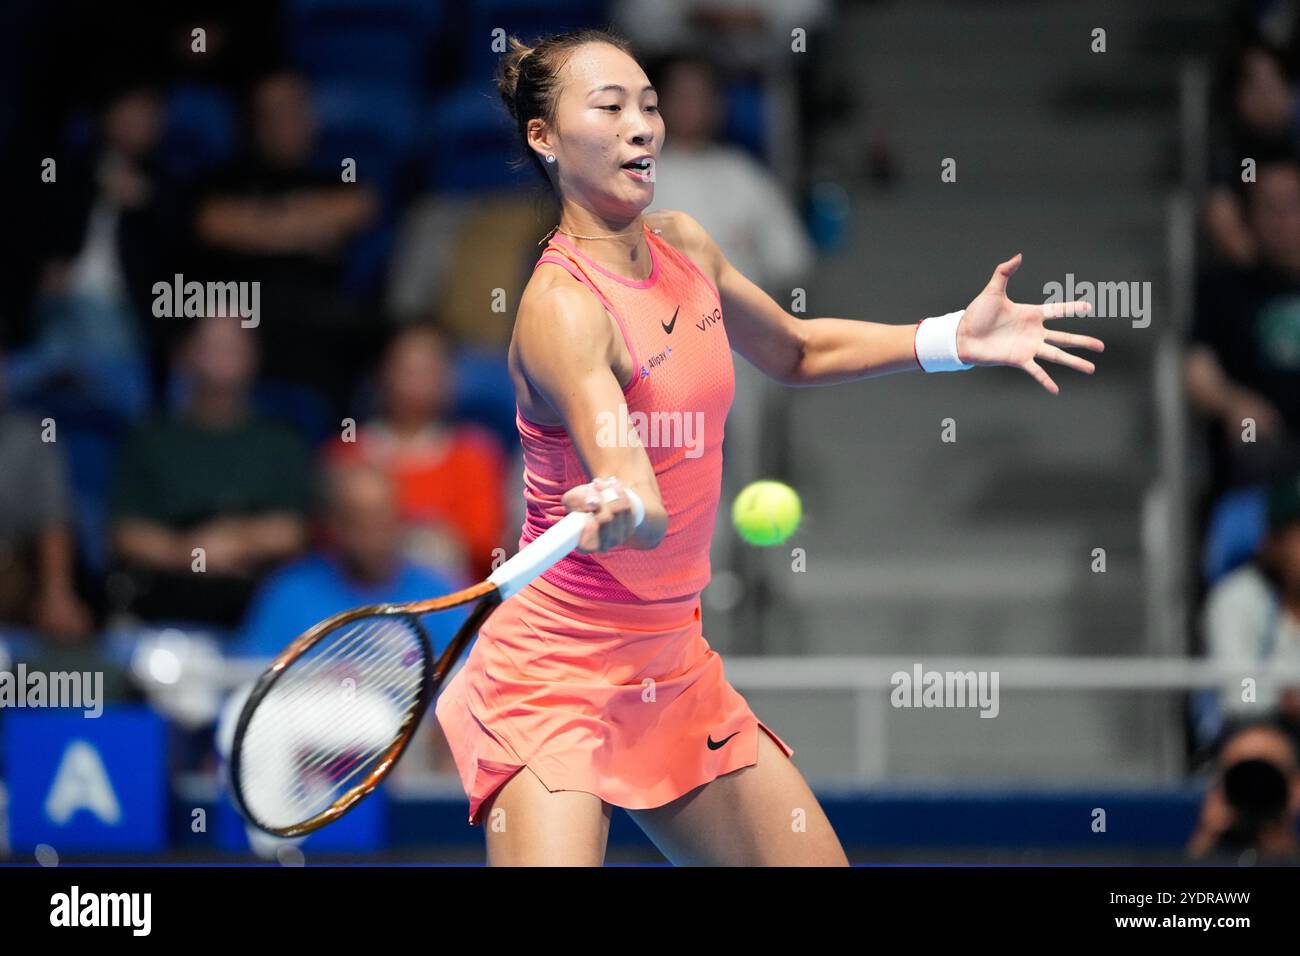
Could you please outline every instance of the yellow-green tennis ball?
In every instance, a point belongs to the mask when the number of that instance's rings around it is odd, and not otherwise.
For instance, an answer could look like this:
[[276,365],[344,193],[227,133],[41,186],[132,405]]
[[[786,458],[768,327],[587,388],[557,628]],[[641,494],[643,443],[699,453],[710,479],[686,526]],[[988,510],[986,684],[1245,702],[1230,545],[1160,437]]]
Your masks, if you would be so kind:
[[733,523],[739,535],[748,543],[759,546],[769,546],[781,544],[798,528],[802,513],[799,495],[789,486],[779,481],[761,480],[747,485],[735,498],[732,508]]

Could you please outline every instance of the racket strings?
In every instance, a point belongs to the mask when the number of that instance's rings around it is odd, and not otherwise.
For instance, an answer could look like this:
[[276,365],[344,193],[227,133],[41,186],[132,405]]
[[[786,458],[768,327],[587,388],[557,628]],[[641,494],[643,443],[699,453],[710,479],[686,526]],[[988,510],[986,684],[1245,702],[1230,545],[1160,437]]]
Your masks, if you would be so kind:
[[[355,644],[358,638],[374,642],[365,657],[350,654],[341,659],[347,664],[340,670],[318,663],[330,659],[329,648],[323,648],[316,664],[286,684],[268,714],[288,703],[292,709],[294,726],[279,720],[265,722],[257,730],[257,740],[249,745],[281,756],[292,769],[289,779],[274,781],[286,789],[282,796],[290,816],[304,819],[319,813],[345,792],[347,784],[393,742],[418,691],[419,679],[412,681],[401,659],[410,644],[402,630],[372,626],[356,629],[348,643]],[[375,667],[374,663],[389,660],[385,666]]]
[[[376,755],[388,746],[391,740],[358,751],[362,741],[368,738],[382,739],[382,732],[376,735],[374,727],[358,723],[350,737],[338,746],[343,752],[357,755],[354,763],[360,762],[371,755]],[[300,762],[300,769],[303,774],[331,763],[338,767],[337,759],[333,757],[329,751],[319,751],[316,755]],[[328,740],[348,718],[346,714],[340,712],[333,720],[320,728],[321,736]],[[385,670],[377,672],[371,676],[371,681],[382,685],[394,675],[402,665],[394,664]]]
[[[336,695],[346,694],[356,688],[355,674],[365,674],[372,663],[388,654],[390,649],[384,638],[375,639],[375,632],[384,622],[376,621],[372,626],[357,629],[357,636],[340,647],[355,645],[355,650],[349,653],[340,649],[338,657],[322,655],[308,662],[293,673],[292,679],[298,692],[297,705],[306,708],[318,708],[322,701]],[[332,722],[321,726],[322,733],[345,718],[336,712]],[[369,674],[370,681],[374,683],[381,675]],[[348,679],[354,681],[351,686],[345,683]],[[332,677],[327,671],[335,672]]]
[[[364,628],[356,628],[359,636],[339,646],[358,645],[355,651],[343,654],[329,664],[317,663],[311,672],[296,678],[301,689],[299,706],[327,714],[327,718],[313,728],[312,735],[319,740],[334,740],[341,727],[352,724],[354,728],[350,736],[337,743],[337,748],[349,753],[357,742],[375,734],[367,733],[373,723],[355,718],[391,717],[391,712],[365,704],[359,709],[346,707],[331,709],[321,705],[338,694],[346,704],[359,695],[371,695],[376,688],[403,703],[419,688],[421,674],[410,670],[411,661],[403,660],[409,650],[418,651],[418,644],[408,641],[405,629],[385,628],[383,620]],[[330,762],[329,749],[321,749],[318,756],[302,764],[302,769],[309,770]],[[334,655],[323,653],[319,661],[330,660]],[[385,743],[373,749],[383,750]],[[386,723],[380,730],[390,730]]]
[[[327,714],[326,719],[314,727],[313,734],[318,740],[332,740],[341,725],[353,716],[345,709],[331,709],[323,705],[331,698],[355,692],[355,673],[364,672],[369,663],[382,658],[390,649],[383,639],[378,639],[370,646],[364,658],[349,655],[341,658],[330,669],[340,672],[332,677],[325,673],[325,668],[318,662],[292,675],[297,687],[285,689],[298,691],[293,706],[303,712]],[[300,776],[335,759],[328,749],[319,749],[315,758],[305,760],[298,758]],[[352,746],[365,735],[366,726],[358,724],[351,738],[339,743],[340,748]],[[386,674],[381,671],[369,674],[367,684],[383,686]],[[359,631],[363,638],[372,638],[377,625]],[[345,684],[344,680],[354,680],[352,688]]]
[[418,624],[407,616],[386,615],[362,618],[325,635],[284,670],[253,713],[243,737],[239,773],[242,796],[251,813],[273,829],[299,825],[329,809],[347,792],[353,780],[376,767],[379,757],[394,744],[419,703],[430,663]]

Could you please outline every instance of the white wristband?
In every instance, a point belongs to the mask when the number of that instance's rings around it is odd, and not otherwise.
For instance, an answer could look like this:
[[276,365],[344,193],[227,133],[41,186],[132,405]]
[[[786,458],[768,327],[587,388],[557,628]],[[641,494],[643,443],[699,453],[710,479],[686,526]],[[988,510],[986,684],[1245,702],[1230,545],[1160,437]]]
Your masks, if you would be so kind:
[[915,334],[914,347],[918,364],[926,373],[965,370],[974,366],[964,363],[959,359],[956,342],[958,325],[963,314],[963,310],[941,316],[927,318],[918,323]]
[[[622,490],[629,500],[633,509],[634,527],[639,527],[645,517],[645,507],[641,498],[633,489],[624,486]],[[602,494],[603,501],[615,500],[619,494],[611,488],[605,488]]]

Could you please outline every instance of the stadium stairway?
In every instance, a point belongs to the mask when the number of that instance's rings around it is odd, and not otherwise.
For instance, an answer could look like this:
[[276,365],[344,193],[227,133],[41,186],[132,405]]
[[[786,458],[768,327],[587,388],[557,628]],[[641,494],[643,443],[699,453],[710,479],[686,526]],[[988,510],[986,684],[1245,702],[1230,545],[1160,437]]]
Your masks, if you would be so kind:
[[[1106,340],[1095,377],[1046,363],[1062,392],[1054,397],[1019,370],[1000,368],[949,375],[899,375],[824,389],[782,390],[772,433],[777,473],[801,490],[807,518],[790,545],[806,553],[806,572],[793,571],[789,547],[748,556],[762,567],[761,616],[714,611],[705,619],[712,644],[738,655],[910,655],[918,661],[952,655],[1145,655],[1148,645],[1141,543],[1144,495],[1154,475],[1152,365],[1157,333],[1167,318],[1165,208],[1177,174],[1178,75],[1183,56],[1214,48],[1220,5],[1202,0],[978,2],[922,1],[845,6],[827,49],[806,54],[831,57],[861,107],[852,122],[821,133],[813,153],[849,191],[852,208],[844,250],[823,259],[808,293],[808,313],[904,323],[962,308],[987,282],[996,264],[1022,250],[1026,258],[1009,289],[1018,302],[1043,301],[1046,282],[1086,281],[1150,282],[1150,324],[1116,316],[1065,322]],[[1173,694],[1019,692],[1004,687],[1000,719],[980,721],[973,712],[888,711],[881,779],[955,783],[1094,781],[1152,783],[1180,774],[1170,743],[1180,735],[1178,698]],[[797,759],[811,778],[841,777],[859,745],[844,693],[748,691],[757,712],[795,745],[814,740]],[[867,178],[862,159],[872,126],[886,130],[901,175],[885,190]],[[956,183],[940,182],[941,161],[956,160]],[[1092,30],[1105,28],[1107,52],[1091,52]],[[1092,570],[1097,548],[1105,550],[1105,573]],[[956,441],[941,440],[950,418]]]

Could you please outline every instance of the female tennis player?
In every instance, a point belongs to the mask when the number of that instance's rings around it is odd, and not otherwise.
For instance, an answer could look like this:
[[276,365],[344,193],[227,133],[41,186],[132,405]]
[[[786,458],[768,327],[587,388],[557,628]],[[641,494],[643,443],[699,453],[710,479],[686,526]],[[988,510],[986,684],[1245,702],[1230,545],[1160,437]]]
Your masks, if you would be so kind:
[[[577,550],[504,604],[485,624],[471,653],[435,707],[469,798],[470,823],[484,823],[490,865],[601,865],[613,806],[624,807],[672,863],[712,865],[844,865],[842,847],[780,736],[758,721],[701,633],[700,593],[710,579],[709,549],[719,502],[724,424],[733,396],[732,348],[773,379],[790,386],[830,384],[919,368],[937,372],[987,364],[1021,367],[1052,393],[1059,391],[1037,359],[1092,373],[1094,365],[1062,348],[1103,349],[1098,339],[1045,329],[1043,320],[1084,313],[1088,304],[1016,305],[1005,294],[1020,255],[999,265],[987,287],[961,312],[902,326],[831,318],[798,320],[735,270],[702,227],[684,212],[644,213],[653,198],[655,158],[666,136],[654,89],[624,40],[597,30],[550,36],[530,48],[512,38],[499,75],[499,90],[528,152],[560,199],[560,220],[522,296],[509,353],[524,461],[526,512],[521,547],[572,509],[593,515]],[[611,437],[610,423],[634,421],[637,413],[678,413],[703,423],[703,440],[691,447],[647,440],[635,429]],[[645,509],[639,527],[632,517],[636,503]]]

